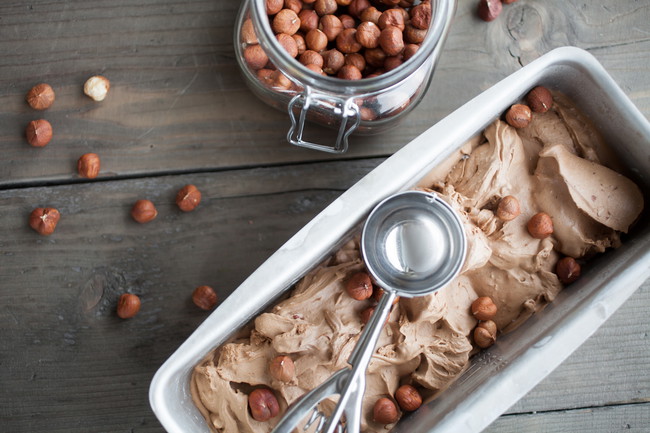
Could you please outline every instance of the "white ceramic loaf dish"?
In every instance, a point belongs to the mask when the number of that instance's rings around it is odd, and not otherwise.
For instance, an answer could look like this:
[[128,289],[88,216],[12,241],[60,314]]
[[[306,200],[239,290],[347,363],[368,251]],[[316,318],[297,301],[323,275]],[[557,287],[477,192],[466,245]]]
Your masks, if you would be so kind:
[[[534,86],[540,84],[565,93],[590,117],[628,170],[627,175],[640,185],[649,204],[650,178],[650,124],[592,55],[578,48],[566,47],[553,50],[503,80],[467,103],[416,138],[350,188],[304,227],[245,280],[195,331],[158,370],[151,383],[149,396],[152,409],[168,433],[210,433],[204,419],[193,404],[189,386],[192,369],[208,352],[221,344],[284,293],[300,278],[349,238],[373,207],[386,196],[410,188],[469,139],[476,135]],[[601,256],[587,268],[580,280],[562,292],[551,305],[513,332],[499,339],[498,343],[474,357],[468,370],[435,400],[399,422],[392,432],[416,433],[427,432],[446,433],[479,432],[521,398],[580,346],[650,275],[650,223],[646,210],[645,217],[622,247]]]

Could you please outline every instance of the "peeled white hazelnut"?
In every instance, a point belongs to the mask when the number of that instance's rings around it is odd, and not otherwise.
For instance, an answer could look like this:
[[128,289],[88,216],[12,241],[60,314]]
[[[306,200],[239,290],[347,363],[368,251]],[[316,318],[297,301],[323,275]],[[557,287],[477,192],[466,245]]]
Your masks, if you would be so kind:
[[106,77],[102,76],[93,76],[86,81],[84,85],[84,93],[92,99],[96,101],[102,101],[106,96],[110,87],[110,82]]

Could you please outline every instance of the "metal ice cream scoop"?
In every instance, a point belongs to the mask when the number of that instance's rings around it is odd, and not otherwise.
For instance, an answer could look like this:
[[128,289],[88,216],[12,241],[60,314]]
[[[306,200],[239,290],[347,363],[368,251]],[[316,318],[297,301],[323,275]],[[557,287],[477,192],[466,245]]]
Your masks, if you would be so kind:
[[[303,431],[312,431],[318,433],[358,433],[360,428],[362,400],[365,388],[365,373],[384,323],[396,296],[408,298],[432,293],[442,288],[458,274],[464,262],[466,251],[466,239],[462,224],[454,210],[434,193],[419,191],[407,191],[390,196],[381,202],[372,210],[363,227],[361,242],[361,252],[368,270],[377,283],[385,292],[360,337],[348,361],[350,368],[343,368],[291,405],[272,433],[290,433],[303,421]],[[318,411],[317,404],[332,395],[339,395],[339,400],[332,414],[328,416]],[[345,421],[340,420],[345,414]]]

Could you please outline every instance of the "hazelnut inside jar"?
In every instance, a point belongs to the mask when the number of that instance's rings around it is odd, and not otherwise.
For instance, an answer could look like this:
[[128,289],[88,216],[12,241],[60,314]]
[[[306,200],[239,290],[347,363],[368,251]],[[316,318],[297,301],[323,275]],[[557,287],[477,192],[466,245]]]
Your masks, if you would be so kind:
[[[407,96],[408,106],[419,102],[430,81],[434,65],[441,51],[440,46],[446,37],[455,8],[456,0],[438,0],[391,2],[383,0],[324,0],[288,2],[278,11],[267,12],[264,0],[246,0],[242,5],[235,27],[237,58],[250,87],[262,100],[279,109],[287,109],[292,98],[308,94],[319,103],[300,103],[325,112],[319,114],[308,112],[306,118],[336,129],[338,125],[336,112],[345,111],[346,115],[362,120],[357,132],[378,133],[391,126],[391,122],[382,122],[382,126],[373,127],[369,124],[405,113],[403,97],[397,107],[387,103],[397,98],[381,98],[384,94],[396,91]],[[260,70],[281,70],[295,84],[288,87],[266,85],[266,74]],[[373,116],[360,116],[361,105],[346,111],[341,109],[360,98],[373,98]],[[416,25],[417,38],[407,36],[407,30],[412,19]],[[288,36],[305,44],[289,43]]]

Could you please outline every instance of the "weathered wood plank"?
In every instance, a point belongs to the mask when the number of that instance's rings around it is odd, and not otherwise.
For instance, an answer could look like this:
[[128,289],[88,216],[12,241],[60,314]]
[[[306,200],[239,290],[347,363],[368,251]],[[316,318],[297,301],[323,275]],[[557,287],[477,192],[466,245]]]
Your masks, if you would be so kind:
[[502,416],[483,432],[488,433],[522,433],[562,432],[583,433],[603,432],[614,433],[618,432],[633,433],[646,433],[650,424],[650,403],[641,404],[600,407],[566,411],[551,412],[511,416]]
[[[289,125],[286,114],[265,106],[248,91],[236,66],[232,44],[233,23],[239,2],[218,1],[167,1],[141,0],[128,2],[41,0],[29,3],[4,1],[0,7],[0,53],[0,147],[4,153],[0,163],[0,185],[76,179],[74,163],[81,154],[92,151],[101,155],[103,163],[102,178],[250,166],[341,158],[289,146],[284,139]],[[524,0],[508,6],[496,21],[485,24],[475,16],[476,1],[461,0],[439,67],[423,102],[398,128],[379,137],[355,137],[351,151],[343,158],[390,154],[475,95],[555,46],[574,45],[587,49],[599,58],[647,117],[650,113],[650,77],[647,73],[650,51],[647,24],[650,20],[650,1],[595,2]],[[34,113],[23,103],[24,94],[34,83],[48,81],[57,89],[57,103],[45,113]],[[23,129],[30,119],[42,116],[53,122],[55,140],[44,149],[32,149],[24,142]],[[105,73],[114,84],[106,101],[96,104],[81,94],[81,87],[88,75]]]

